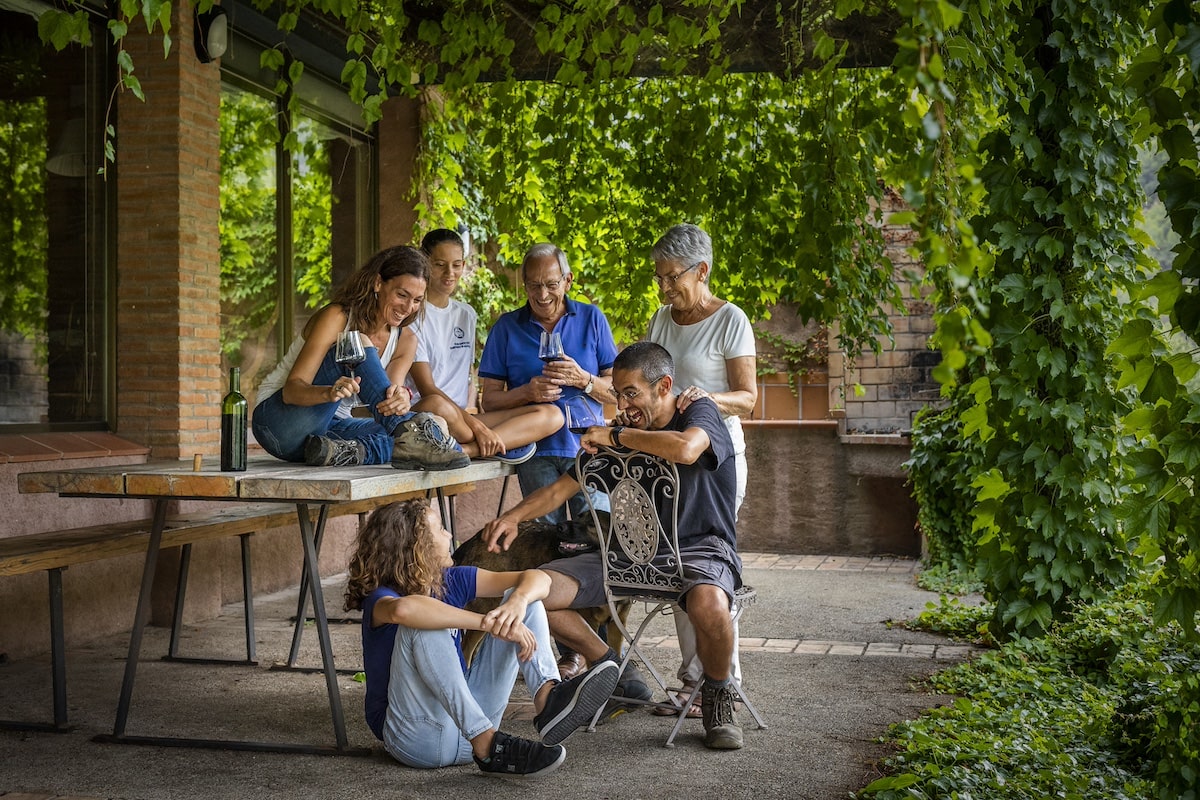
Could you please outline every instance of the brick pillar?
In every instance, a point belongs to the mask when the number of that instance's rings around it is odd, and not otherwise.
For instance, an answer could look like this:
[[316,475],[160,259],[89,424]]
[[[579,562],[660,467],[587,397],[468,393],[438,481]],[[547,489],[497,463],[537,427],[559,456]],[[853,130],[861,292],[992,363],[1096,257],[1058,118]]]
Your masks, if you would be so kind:
[[412,189],[416,173],[415,161],[420,142],[423,101],[419,98],[392,97],[381,106],[382,116],[378,124],[379,180],[379,210],[380,248],[409,244],[418,244],[413,235],[417,220]]
[[198,452],[215,455],[219,448],[219,399],[223,390],[219,348],[219,127],[220,76],[218,63],[201,64],[193,52],[191,5],[178,2],[174,9],[171,53],[163,58],[161,31],[148,36],[133,24],[125,40],[146,98],[144,104],[126,90],[120,95],[117,149],[118,198],[117,275],[117,433],[152,447],[152,458],[175,458]]

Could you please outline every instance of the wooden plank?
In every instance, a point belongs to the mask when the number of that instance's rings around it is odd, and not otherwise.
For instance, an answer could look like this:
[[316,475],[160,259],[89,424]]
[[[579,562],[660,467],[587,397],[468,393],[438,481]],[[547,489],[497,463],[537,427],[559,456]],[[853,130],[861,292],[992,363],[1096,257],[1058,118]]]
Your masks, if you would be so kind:
[[0,539],[0,575],[16,575],[146,551],[148,539],[149,520],[135,520],[124,523],[58,531],[50,535],[38,534]]
[[250,500],[289,500],[293,502],[343,502],[364,500],[469,484],[513,473],[515,468],[501,462],[480,460],[463,469],[442,471],[396,470],[386,466],[307,469],[290,474],[283,473],[248,475],[239,482],[240,497]]
[[124,494],[124,473],[114,472],[109,468],[98,468],[94,470],[53,471],[18,474],[18,490],[22,493],[52,492],[61,494],[110,495],[120,496]]
[[[151,519],[141,519],[0,539],[0,576],[21,574],[127,555],[144,553],[149,541]],[[273,529],[297,524],[297,510],[290,505],[259,503],[260,504],[224,505],[214,510],[177,515],[168,519],[164,529],[162,544],[164,548]],[[329,517],[366,513],[389,503],[424,496],[424,490],[394,495],[378,496],[352,502],[331,504]],[[460,484],[445,489],[447,495],[473,490],[475,484]],[[314,508],[310,511],[314,517],[318,509]]]

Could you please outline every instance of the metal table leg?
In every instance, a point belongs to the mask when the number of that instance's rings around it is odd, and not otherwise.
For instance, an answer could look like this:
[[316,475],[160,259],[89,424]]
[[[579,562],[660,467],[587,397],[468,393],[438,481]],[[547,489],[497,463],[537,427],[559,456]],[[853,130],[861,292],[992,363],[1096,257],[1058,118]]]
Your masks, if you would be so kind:
[[141,586],[113,733],[94,737],[95,741],[114,743],[267,752],[278,752],[323,755],[371,755],[371,749],[349,747],[340,695],[338,688],[316,557],[315,538],[323,529],[327,514],[323,506],[315,528],[304,503],[297,505],[301,536],[311,597],[316,610],[317,626],[337,746],[181,737],[131,736],[125,733],[144,628],[149,619],[152,589],[166,516],[167,498],[155,501],[154,520],[146,556]]
[[62,567],[47,570],[48,585],[52,667],[53,723],[28,722],[20,720],[0,720],[0,730],[64,733],[69,732],[73,729],[67,724],[68,717],[66,683],[65,642],[63,611]]

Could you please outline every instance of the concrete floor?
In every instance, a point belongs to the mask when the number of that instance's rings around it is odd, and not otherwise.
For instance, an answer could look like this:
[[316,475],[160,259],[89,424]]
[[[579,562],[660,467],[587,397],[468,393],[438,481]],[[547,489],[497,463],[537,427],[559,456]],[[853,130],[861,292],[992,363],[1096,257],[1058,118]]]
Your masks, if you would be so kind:
[[[91,737],[111,732],[128,639],[115,637],[69,648],[68,667],[70,734],[0,732],[0,796],[7,800],[54,797],[143,799],[190,798],[456,798],[486,794],[493,800],[522,797],[653,798],[845,798],[878,776],[877,763],[887,749],[876,740],[893,724],[947,699],[923,692],[921,679],[966,657],[970,650],[933,635],[899,629],[888,622],[914,618],[935,596],[914,586],[915,562],[899,559],[747,554],[745,578],[761,595],[742,619],[742,660],[747,690],[770,726],[758,731],[743,712],[746,746],[739,752],[712,752],[702,747],[700,721],[687,721],[674,749],[662,747],[672,722],[642,710],[621,716],[592,733],[579,731],[566,742],[569,757],[559,771],[538,781],[490,780],[470,766],[423,772],[398,765],[383,752],[362,721],[362,685],[345,675],[339,682],[351,745],[372,749],[368,757],[294,755],[96,743]],[[266,665],[286,659],[295,604],[294,591],[255,600],[258,667],[219,667],[161,662],[169,632],[160,628],[147,629],[127,734],[334,743],[323,676],[268,670]],[[51,715],[48,657],[0,664],[0,718],[48,720]],[[187,628],[181,651],[187,655],[239,656],[243,642],[241,606],[229,606],[219,618]],[[672,625],[666,620],[654,621],[651,660],[670,674],[676,665]],[[331,626],[338,666],[357,666],[361,656],[357,625]],[[532,736],[531,708],[519,683],[503,728],[517,735]],[[339,616],[342,585],[335,579],[324,587],[330,613]],[[306,635],[301,663],[320,663],[312,630]]]

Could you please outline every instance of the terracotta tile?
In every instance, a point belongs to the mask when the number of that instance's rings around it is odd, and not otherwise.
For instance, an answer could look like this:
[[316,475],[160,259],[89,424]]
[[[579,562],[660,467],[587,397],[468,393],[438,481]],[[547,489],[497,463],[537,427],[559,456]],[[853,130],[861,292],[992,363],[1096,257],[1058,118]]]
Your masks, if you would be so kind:
[[805,385],[800,387],[800,406],[802,419],[826,419],[829,415],[829,399],[827,385]]
[[38,433],[29,435],[29,438],[68,457],[100,457],[108,455],[109,451],[106,447],[101,447],[75,433]]
[[125,439],[110,433],[96,431],[98,432],[83,432],[76,434],[79,438],[105,450],[110,455],[124,455],[149,454],[150,447]]
[[8,462],[20,462],[52,459],[59,457],[59,451],[48,447],[26,436],[15,435],[0,437],[0,455],[5,456]]
[[777,419],[794,420],[799,418],[799,400],[788,386],[780,386],[766,385],[763,390],[763,419]]

